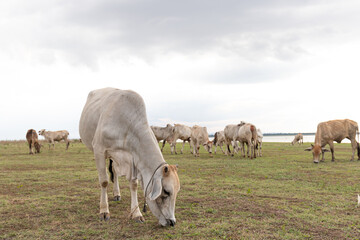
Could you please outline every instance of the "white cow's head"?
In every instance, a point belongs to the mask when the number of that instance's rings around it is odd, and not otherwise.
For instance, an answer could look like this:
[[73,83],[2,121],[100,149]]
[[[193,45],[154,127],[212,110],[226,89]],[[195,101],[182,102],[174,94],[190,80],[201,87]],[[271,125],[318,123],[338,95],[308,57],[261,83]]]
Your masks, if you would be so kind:
[[208,151],[210,154],[211,155],[212,154],[212,150],[213,142],[211,141],[207,141],[207,142],[203,144],[203,145],[207,152]]
[[174,226],[176,222],[175,213],[175,206],[177,194],[180,189],[180,184],[179,179],[177,173],[177,166],[171,165],[165,165],[156,172],[153,178],[153,183],[149,192],[149,198],[148,205],[152,213],[159,219],[159,223],[163,226]]
[[43,135],[45,131],[45,129],[41,129],[38,133],[39,135]]

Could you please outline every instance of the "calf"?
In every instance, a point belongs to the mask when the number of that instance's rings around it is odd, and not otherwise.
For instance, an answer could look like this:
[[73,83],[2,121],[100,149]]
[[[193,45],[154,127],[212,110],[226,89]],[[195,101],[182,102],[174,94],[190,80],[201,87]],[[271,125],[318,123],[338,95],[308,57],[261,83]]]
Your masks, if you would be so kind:
[[45,131],[45,129],[43,129],[39,131],[39,135],[43,136],[45,139],[49,144],[49,150],[52,143],[53,147],[54,150],[55,146],[55,141],[61,142],[59,141],[64,140],[66,144],[66,151],[68,148],[70,143],[69,142],[68,138],[69,132],[65,130],[55,131]]
[[355,138],[358,130],[358,126],[357,122],[347,119],[342,120],[333,120],[319,123],[317,127],[317,131],[315,135],[315,143],[304,151],[312,151],[313,155],[313,162],[318,164],[321,152],[322,156],[321,161],[324,161],[324,153],[330,151],[324,148],[328,143],[332,154],[332,161],[335,161],[334,150],[334,141],[340,143],[343,139],[348,138],[351,142],[352,150],[352,154],[351,161],[355,160],[354,159],[354,155],[357,148],[358,155],[358,160],[360,160],[360,148],[358,143]]
[[38,136],[35,130],[33,129],[29,129],[26,134],[26,138],[29,145],[29,150],[30,150],[29,154],[34,154],[33,148],[35,148],[36,153],[40,153],[40,150],[41,146],[38,141]]

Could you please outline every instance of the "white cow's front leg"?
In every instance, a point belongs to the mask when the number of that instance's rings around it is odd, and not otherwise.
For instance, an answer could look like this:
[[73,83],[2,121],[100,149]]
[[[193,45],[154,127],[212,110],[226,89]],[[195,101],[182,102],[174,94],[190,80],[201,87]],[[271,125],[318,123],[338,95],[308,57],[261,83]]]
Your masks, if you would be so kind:
[[131,201],[131,210],[130,217],[136,221],[139,222],[144,222],[145,220],[140,211],[140,208],[138,203],[137,192],[138,181],[137,179],[135,180],[131,180],[130,183]]
[[110,219],[110,215],[108,205],[107,187],[108,185],[108,175],[106,169],[106,163],[104,154],[100,153],[94,153],[96,165],[98,172],[99,181],[101,189],[100,204],[100,219],[106,221]]

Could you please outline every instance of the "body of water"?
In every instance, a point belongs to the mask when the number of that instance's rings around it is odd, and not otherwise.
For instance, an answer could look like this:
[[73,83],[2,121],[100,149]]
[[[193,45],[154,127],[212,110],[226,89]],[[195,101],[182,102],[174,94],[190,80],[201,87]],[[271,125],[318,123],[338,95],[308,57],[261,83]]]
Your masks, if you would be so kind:
[[[289,135],[284,135],[282,136],[264,136],[263,138],[263,142],[287,142],[291,143],[293,140],[295,136]],[[304,144],[307,143],[314,143],[315,137],[315,135],[305,135],[304,134],[303,139]],[[350,140],[346,139],[345,139],[341,142],[344,143],[350,143]]]

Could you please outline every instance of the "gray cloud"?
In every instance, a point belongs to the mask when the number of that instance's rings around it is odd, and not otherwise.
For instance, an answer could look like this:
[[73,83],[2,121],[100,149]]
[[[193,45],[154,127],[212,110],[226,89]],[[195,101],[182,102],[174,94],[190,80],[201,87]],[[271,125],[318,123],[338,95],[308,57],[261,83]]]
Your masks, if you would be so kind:
[[[277,59],[283,61],[290,61],[295,60],[308,52],[307,47],[304,42],[320,38],[331,37],[334,32],[331,28],[332,24],[347,13],[322,12],[317,10],[322,8],[334,10],[333,2],[313,1],[266,1],[262,0],[254,1],[208,1],[203,0],[193,1],[165,1],[161,0],[151,1],[136,0],[132,1],[103,0],[99,1],[69,1],[59,1],[51,5],[46,1],[38,1],[33,4],[23,6],[22,10],[17,10],[12,18],[16,24],[14,37],[17,29],[26,36],[16,41],[55,51],[56,55],[65,58],[72,64],[85,64],[95,69],[99,59],[104,58],[125,59],[130,56],[135,56],[149,60],[171,53],[190,55],[198,53],[214,52],[220,54],[231,54],[248,61],[257,61],[265,59]],[[24,21],[26,24],[23,29],[21,25]]]

